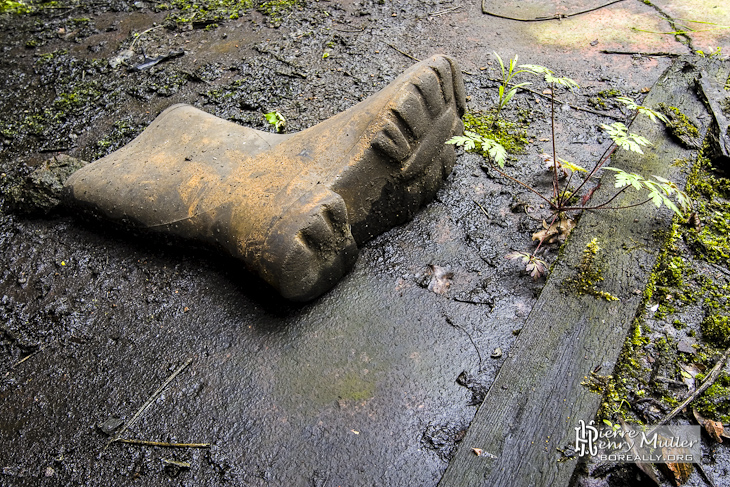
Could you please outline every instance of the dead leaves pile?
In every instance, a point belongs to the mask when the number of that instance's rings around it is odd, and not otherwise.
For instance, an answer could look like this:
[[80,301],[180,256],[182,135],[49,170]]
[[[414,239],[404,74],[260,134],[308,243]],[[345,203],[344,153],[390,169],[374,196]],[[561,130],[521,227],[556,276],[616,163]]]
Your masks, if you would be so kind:
[[576,225],[573,220],[562,214],[559,219],[557,219],[550,225],[543,219],[543,230],[536,232],[532,235],[532,241],[537,240],[543,243],[552,244],[556,243],[561,244],[565,242],[568,236]]

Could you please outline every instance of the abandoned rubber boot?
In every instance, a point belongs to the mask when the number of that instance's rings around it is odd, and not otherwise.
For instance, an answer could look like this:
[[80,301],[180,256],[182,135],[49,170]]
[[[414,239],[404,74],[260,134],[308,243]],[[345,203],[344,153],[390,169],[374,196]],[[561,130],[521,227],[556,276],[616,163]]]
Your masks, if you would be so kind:
[[455,159],[454,147],[444,142],[462,131],[461,117],[465,111],[464,89],[457,63],[444,56],[435,56],[410,68],[384,89],[346,111],[302,132],[289,135],[272,134],[239,126],[186,105],[175,105],[162,112],[142,134],[119,150],[75,172],[64,185],[68,200],[101,216],[135,226],[216,245],[243,263],[290,300],[303,301],[313,299],[332,287],[356,262],[357,245],[411,218],[421,205],[433,198],[444,177],[450,173]]

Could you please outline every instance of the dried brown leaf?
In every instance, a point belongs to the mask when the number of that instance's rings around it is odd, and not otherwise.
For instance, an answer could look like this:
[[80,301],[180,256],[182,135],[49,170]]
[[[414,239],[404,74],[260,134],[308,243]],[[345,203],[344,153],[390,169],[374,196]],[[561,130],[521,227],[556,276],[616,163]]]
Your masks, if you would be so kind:
[[428,290],[438,294],[446,294],[450,287],[454,273],[446,268],[434,264],[429,265],[432,275],[431,279],[428,285]]
[[702,425],[707,433],[716,441],[722,444],[722,437],[724,434],[724,427],[722,423],[717,421],[706,419]]
[[[689,463],[666,463],[658,465],[663,469],[666,476],[678,487],[687,482],[693,470],[693,464]],[[673,455],[678,453],[670,448],[668,449],[662,449],[663,456]]]
[[571,219],[567,217],[563,217],[549,225],[543,220],[543,225],[544,229],[534,233],[532,236],[532,240],[538,240],[547,244],[558,243],[564,243],[570,233],[575,226],[575,222]]

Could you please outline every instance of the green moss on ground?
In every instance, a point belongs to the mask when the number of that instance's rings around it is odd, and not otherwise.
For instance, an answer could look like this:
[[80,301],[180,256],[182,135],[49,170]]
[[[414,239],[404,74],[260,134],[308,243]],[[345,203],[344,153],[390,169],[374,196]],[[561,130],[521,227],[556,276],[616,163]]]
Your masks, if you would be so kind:
[[[519,154],[524,153],[525,147],[528,142],[526,131],[527,123],[513,123],[499,118],[495,123],[494,118],[495,114],[492,110],[487,112],[470,112],[465,114],[462,118],[465,130],[473,132],[483,137],[494,140],[504,147],[509,154]],[[488,154],[486,150],[481,153],[485,158],[489,158]]]
[[[730,423],[730,401],[727,399],[730,398],[730,376],[723,371],[713,385],[708,388],[696,402],[694,406],[701,415],[705,417],[726,423]],[[697,375],[698,381],[704,377]]]
[[155,6],[160,10],[172,10],[166,19],[166,21],[178,24],[193,24],[197,26],[213,27],[226,20],[238,18],[253,7],[253,0],[204,0],[200,1],[184,0],[174,0],[164,3],[159,3]]
[[701,325],[702,334],[705,339],[724,347],[730,346],[730,317],[726,315],[710,314],[703,321]]
[[252,0],[204,0],[200,1],[184,0],[173,0],[155,5],[158,10],[171,10],[165,21],[179,25],[190,24],[196,27],[203,27],[207,29],[215,28],[224,21],[237,19],[254,8],[268,17],[271,23],[277,25],[282,21],[285,16],[295,8],[303,5],[303,0],[274,0],[262,2],[256,2]]

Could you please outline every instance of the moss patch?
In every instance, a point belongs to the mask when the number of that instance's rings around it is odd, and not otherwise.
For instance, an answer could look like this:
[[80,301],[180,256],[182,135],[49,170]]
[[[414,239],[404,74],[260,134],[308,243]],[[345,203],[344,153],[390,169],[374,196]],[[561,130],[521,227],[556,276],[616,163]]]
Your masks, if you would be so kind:
[[179,0],[172,0],[171,2],[163,3],[159,3],[155,6],[160,10],[173,10],[166,19],[167,23],[182,24],[191,24],[195,27],[201,27],[211,28],[228,19],[237,19],[253,7],[253,0],[205,0],[201,1]]
[[730,346],[730,317],[726,315],[711,314],[704,319],[701,325],[702,334],[704,338],[721,346],[724,347]]
[[[464,126],[466,130],[473,132],[483,137],[494,140],[504,147],[509,154],[519,154],[524,153],[525,147],[528,141],[525,130],[527,126],[525,123],[517,123],[511,122],[501,119],[494,120],[495,114],[494,110],[486,112],[474,112],[466,113],[463,117]],[[486,151],[482,151],[482,155],[487,158],[489,157]]]
[[609,301],[617,301],[618,298],[605,291],[597,290],[596,285],[603,280],[603,268],[599,254],[601,249],[597,240],[595,238],[588,243],[583,251],[582,259],[578,269],[578,273],[576,277],[568,279],[563,282],[563,287],[580,295],[589,295]]
[[690,121],[686,115],[681,112],[678,108],[669,106],[661,102],[658,106],[659,111],[668,118],[669,122],[666,126],[667,129],[673,137],[681,142],[686,146],[692,148],[699,148],[701,144],[699,131],[695,124]]
[[715,419],[724,423],[730,422],[730,401],[727,400],[730,396],[730,376],[723,372],[712,386],[708,388],[702,396],[696,401],[695,406],[699,413],[706,417]]

